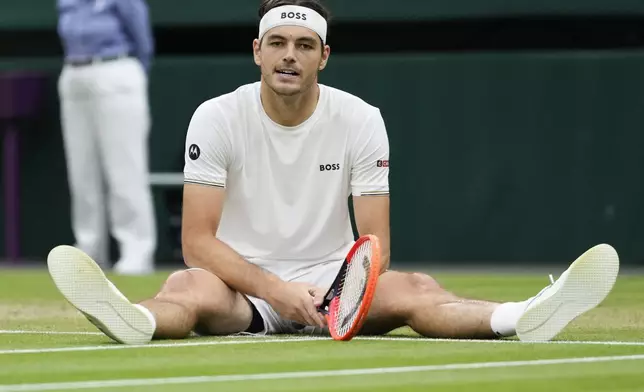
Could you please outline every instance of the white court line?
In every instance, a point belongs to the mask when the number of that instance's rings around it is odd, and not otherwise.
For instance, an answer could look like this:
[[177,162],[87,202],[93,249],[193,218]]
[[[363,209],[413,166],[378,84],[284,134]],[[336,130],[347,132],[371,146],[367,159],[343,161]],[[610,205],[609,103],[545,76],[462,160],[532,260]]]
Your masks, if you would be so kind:
[[343,377],[348,376],[413,373],[436,371],[463,370],[554,365],[569,364],[607,362],[637,360],[644,360],[644,355],[626,355],[622,356],[588,357],[517,361],[468,363],[419,366],[354,369],[314,371],[274,373],[223,375],[187,377],[135,379],[100,380],[89,381],[29,384],[0,385],[0,392],[50,391],[55,390],[64,390],[110,388],[145,386],[232,382],[272,380],[297,379],[319,377]]
[[[125,345],[121,344],[69,347],[23,349],[10,349],[0,350],[0,355],[25,354],[34,354],[68,352],[96,351],[134,349],[170,348],[227,345],[274,343],[281,343],[315,341],[332,341],[329,337],[306,336],[302,337],[281,338],[261,336],[226,336],[227,340],[200,340],[171,343],[153,343],[141,345]],[[372,337],[357,337],[353,340],[376,341],[394,341],[427,343],[438,342],[461,343],[502,344],[529,344],[552,345],[592,345],[615,346],[644,346],[644,342],[608,341],[571,341],[529,342],[523,342],[516,340],[478,340],[456,339],[435,339],[411,337],[376,336]],[[72,332],[61,332],[61,334],[75,334]],[[246,338],[243,340],[231,340],[236,338]]]
[[330,340],[329,338],[321,337],[304,337],[300,338],[276,339],[263,339],[253,338],[245,340],[228,340],[206,341],[199,341],[172,343],[153,343],[142,345],[125,345],[119,344],[95,346],[64,347],[52,348],[16,349],[0,350],[0,355],[21,354],[34,354],[49,353],[70,352],[95,351],[133,349],[164,348],[224,345],[259,344],[266,343],[283,343],[322,340]]
[[428,338],[402,337],[384,336],[383,337],[375,336],[373,337],[356,337],[355,340],[374,340],[397,341],[439,342],[460,343],[500,344],[528,344],[551,345],[582,345],[633,346],[644,346],[644,342],[628,341],[558,341],[536,342],[523,342],[518,340],[502,339],[496,340],[486,339],[450,339]]
[[47,335],[105,335],[100,332],[86,332],[80,331],[76,332],[72,331],[47,331],[25,330],[0,330],[0,335],[5,334],[24,334]]
[[69,352],[92,351],[114,350],[133,349],[164,348],[223,345],[259,344],[264,343],[283,343],[322,340],[330,340],[329,338],[321,337],[304,337],[300,338],[291,338],[281,339],[265,338],[252,338],[244,340],[227,340],[205,341],[198,341],[171,343],[153,343],[141,345],[125,345],[119,344],[95,346],[64,347],[56,348],[16,349],[0,350],[0,355],[15,354],[31,354],[48,353]]

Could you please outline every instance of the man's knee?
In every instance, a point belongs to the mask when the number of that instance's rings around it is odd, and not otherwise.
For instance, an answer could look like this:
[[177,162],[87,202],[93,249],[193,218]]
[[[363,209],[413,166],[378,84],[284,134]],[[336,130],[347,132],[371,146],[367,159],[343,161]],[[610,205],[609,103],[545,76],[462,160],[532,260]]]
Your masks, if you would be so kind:
[[438,282],[428,275],[420,273],[412,273],[393,271],[388,271],[381,276],[378,284],[381,290],[381,291],[393,294],[394,292],[398,298],[400,294],[415,296],[426,294],[435,294],[444,291],[438,283]]
[[435,306],[449,301],[453,298],[452,294],[443,289],[439,283],[435,279],[428,275],[422,273],[415,272],[411,273],[400,273],[395,277],[396,283],[392,285],[392,292],[395,292],[398,298],[403,301],[406,309],[415,309],[421,303],[425,306]]
[[234,294],[230,288],[219,278],[213,274],[207,271],[198,269],[189,269],[174,272],[168,277],[161,290],[155,298],[162,301],[169,302],[181,305],[195,312],[200,313],[204,311],[211,313],[225,312],[230,306],[229,302],[234,298]]
[[439,284],[435,279],[428,275],[421,273],[413,272],[415,273],[408,273],[406,277],[407,283],[411,290],[419,294],[426,293],[435,293],[439,291],[443,291],[442,287]]

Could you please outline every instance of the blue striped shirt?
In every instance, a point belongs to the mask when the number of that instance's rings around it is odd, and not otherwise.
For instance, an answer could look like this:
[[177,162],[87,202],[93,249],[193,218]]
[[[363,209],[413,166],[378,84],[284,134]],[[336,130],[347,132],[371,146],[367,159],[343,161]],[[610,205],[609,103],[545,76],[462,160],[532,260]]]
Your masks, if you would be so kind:
[[61,39],[66,59],[73,60],[81,60],[93,57],[102,57],[128,54],[138,58],[146,69],[149,69],[154,50],[154,40],[149,19],[149,10],[144,0],[57,0],[57,7],[59,15],[58,24],[58,33]]

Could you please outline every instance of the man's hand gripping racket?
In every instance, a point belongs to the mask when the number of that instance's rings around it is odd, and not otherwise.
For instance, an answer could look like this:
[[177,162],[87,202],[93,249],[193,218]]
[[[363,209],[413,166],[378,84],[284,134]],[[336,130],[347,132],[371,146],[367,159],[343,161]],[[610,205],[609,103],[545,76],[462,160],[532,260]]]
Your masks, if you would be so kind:
[[327,320],[330,333],[333,339],[346,341],[350,340],[360,331],[369,311],[380,273],[380,244],[378,238],[372,235],[366,235],[359,238],[348,253],[335,280],[324,297],[322,304],[318,307],[318,311],[324,314]]

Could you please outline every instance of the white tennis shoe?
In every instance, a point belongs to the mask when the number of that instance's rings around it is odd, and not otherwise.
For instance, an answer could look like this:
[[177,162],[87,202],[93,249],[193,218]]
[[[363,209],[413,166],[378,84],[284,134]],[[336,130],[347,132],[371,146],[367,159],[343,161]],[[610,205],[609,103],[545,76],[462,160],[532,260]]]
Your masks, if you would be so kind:
[[550,275],[552,285],[546,287],[531,300],[525,311],[517,322],[516,331],[520,340],[532,342],[547,341],[552,339],[575,318],[599,305],[611,291],[616,281],[619,270],[619,257],[614,248],[606,244],[600,244],[590,249],[576,259],[565,272],[555,282]]
[[84,316],[106,335],[117,342],[125,344],[144,344],[149,342],[152,338],[156,327],[156,323],[151,313],[139,305],[132,304],[107,278],[97,263],[90,257],[80,250],[71,246],[64,245],[56,247],[50,251],[47,260],[49,272],[56,286],[70,304],[80,311]]

